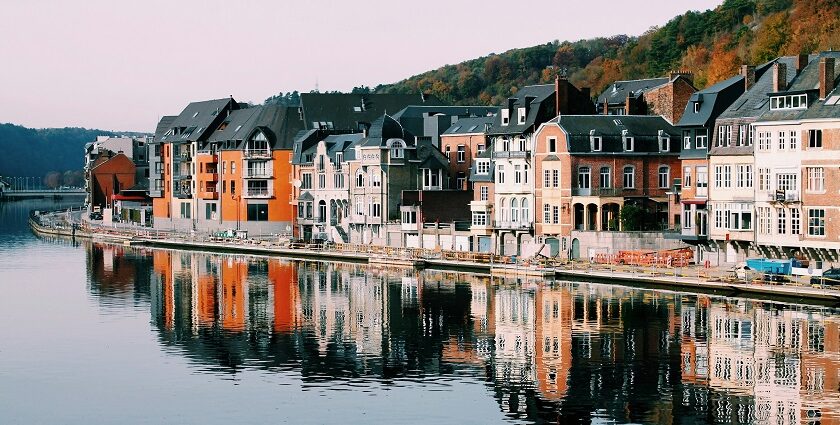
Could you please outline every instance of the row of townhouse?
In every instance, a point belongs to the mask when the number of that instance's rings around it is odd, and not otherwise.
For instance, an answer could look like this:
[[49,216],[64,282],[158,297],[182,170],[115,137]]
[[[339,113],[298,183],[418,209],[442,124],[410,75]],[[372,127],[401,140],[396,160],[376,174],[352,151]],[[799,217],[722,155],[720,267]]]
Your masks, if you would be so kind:
[[[679,196],[682,209],[682,239],[698,246],[697,260],[733,263],[752,256],[787,258],[796,255],[821,261],[837,261],[840,250],[840,187],[835,183],[840,175],[840,97],[837,88],[840,52],[823,52],[818,54],[781,57],[757,67],[743,66],[740,75],[696,94],[690,100],[680,125],[683,131],[683,171]],[[693,121],[686,119],[695,108],[702,110],[710,99],[716,103],[708,115]]]

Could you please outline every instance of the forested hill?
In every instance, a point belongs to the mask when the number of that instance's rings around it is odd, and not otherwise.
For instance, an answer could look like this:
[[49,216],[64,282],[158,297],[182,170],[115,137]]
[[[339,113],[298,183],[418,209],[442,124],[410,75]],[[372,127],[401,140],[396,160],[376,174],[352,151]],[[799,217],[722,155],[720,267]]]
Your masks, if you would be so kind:
[[556,42],[491,55],[430,71],[393,84],[376,86],[375,91],[385,93],[431,93],[444,100],[458,104],[502,104],[507,97],[524,85],[552,82],[556,71],[564,70],[572,82],[579,87],[591,87],[594,97],[612,82],[617,80],[665,76],[668,71],[682,69],[695,72],[695,85],[701,88],[732,76],[742,64],[759,64],[781,55],[809,53],[821,50],[840,49],[840,0],[726,0],[720,7],[704,12],[691,11],[676,17],[661,27],[655,27],[639,37],[622,35],[571,42]]
[[75,128],[59,128],[33,129],[12,124],[0,124],[0,176],[25,176],[42,177],[53,171],[62,172],[82,169],[84,164],[84,145],[95,140],[97,135],[117,135],[117,132],[93,129]]

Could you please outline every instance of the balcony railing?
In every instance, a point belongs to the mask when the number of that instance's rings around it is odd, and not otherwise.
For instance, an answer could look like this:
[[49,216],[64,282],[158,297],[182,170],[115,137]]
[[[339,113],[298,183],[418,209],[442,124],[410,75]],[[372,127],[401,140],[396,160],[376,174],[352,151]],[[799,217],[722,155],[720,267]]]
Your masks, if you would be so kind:
[[494,153],[497,158],[526,158],[530,157],[530,151],[498,151]]
[[530,230],[532,227],[531,223],[526,223],[507,221],[495,221],[494,219],[493,223],[494,227],[498,229],[526,230]]
[[271,191],[266,188],[248,188],[245,195],[246,197],[265,198],[271,196]]
[[245,149],[244,154],[245,158],[271,158],[271,153],[269,149]]
[[767,193],[767,200],[771,202],[800,202],[800,196],[799,191],[795,190],[778,190]]
[[622,189],[616,188],[572,188],[572,196],[590,196],[613,197],[622,196]]
[[252,169],[248,168],[250,169],[246,169],[246,178],[272,178],[272,170],[267,168],[265,169]]

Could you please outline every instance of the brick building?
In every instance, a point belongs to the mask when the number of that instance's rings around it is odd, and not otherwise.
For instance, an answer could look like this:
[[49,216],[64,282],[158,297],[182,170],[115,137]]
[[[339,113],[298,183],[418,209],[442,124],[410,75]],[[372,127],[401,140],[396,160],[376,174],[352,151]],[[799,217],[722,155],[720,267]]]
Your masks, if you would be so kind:
[[447,187],[451,189],[466,190],[471,189],[470,172],[474,160],[489,148],[489,139],[486,133],[495,118],[493,116],[485,117],[462,118],[441,134],[441,150],[448,159],[449,170]]
[[668,77],[620,81],[615,82],[599,95],[596,101],[596,108],[598,113],[606,115],[661,115],[670,123],[676,123],[681,119],[684,107],[691,95],[697,90],[693,85],[693,75],[688,72],[672,72]]
[[136,178],[136,167],[133,161],[129,157],[122,153],[115,154],[109,151],[108,154],[102,155],[98,157],[90,163],[90,167],[88,171],[89,177],[89,189],[90,205],[102,208],[109,208],[113,205],[115,195],[119,194],[121,190],[127,189],[135,186]]

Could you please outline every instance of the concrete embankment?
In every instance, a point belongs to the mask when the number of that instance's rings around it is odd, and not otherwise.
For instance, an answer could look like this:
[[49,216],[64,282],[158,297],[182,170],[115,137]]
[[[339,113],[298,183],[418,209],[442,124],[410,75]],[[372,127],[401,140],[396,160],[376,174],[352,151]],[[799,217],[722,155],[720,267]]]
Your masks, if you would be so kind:
[[139,245],[162,248],[261,255],[311,261],[338,261],[379,265],[451,270],[527,280],[558,279],[711,294],[725,296],[734,296],[764,300],[833,306],[840,305],[840,290],[788,285],[777,285],[729,282],[708,278],[698,271],[696,276],[682,274],[673,269],[662,269],[653,271],[640,268],[624,267],[620,269],[593,267],[587,264],[568,264],[562,267],[542,267],[513,264],[455,260],[438,258],[422,258],[384,255],[380,253],[335,251],[307,248],[291,248],[265,243],[195,240],[173,237],[162,238],[112,231],[93,231],[67,226],[54,227],[42,225],[35,220],[29,220],[34,233],[48,235],[69,236],[129,245]]

